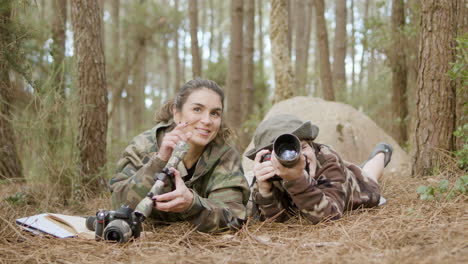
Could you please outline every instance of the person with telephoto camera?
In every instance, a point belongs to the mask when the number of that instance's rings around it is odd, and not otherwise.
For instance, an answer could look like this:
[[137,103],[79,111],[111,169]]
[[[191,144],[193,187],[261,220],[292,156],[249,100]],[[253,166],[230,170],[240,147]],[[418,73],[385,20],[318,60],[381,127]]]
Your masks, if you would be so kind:
[[[241,166],[240,154],[230,145],[230,131],[223,122],[224,92],[213,80],[196,79],[188,82],[177,92],[175,99],[164,104],[157,114],[155,127],[135,137],[127,147],[117,165],[117,172],[110,182],[112,205],[115,210],[126,204],[140,220],[150,218],[162,223],[181,221],[189,221],[201,232],[215,232],[239,228],[246,218],[246,206],[250,193],[249,187]],[[159,180],[162,173],[170,174],[168,183],[157,187],[155,176]],[[174,163],[173,168],[167,168],[174,156],[180,156],[180,162]],[[174,155],[179,145],[184,149],[183,155]],[[147,208],[149,198],[151,208]],[[157,189],[157,193],[150,193]]]
[[373,207],[379,205],[381,197],[378,181],[384,169],[390,161],[392,153],[392,147],[385,143],[379,143],[374,149],[365,163],[360,166],[344,161],[330,146],[314,142],[320,129],[309,121],[304,122],[292,115],[282,114],[270,118],[260,123],[254,134],[254,148],[246,152],[245,156],[254,161],[253,173],[255,178],[252,194],[254,205],[254,215],[258,215],[262,220],[269,219],[282,222],[294,215],[300,214],[314,224],[328,220],[340,219],[345,211],[365,207]]

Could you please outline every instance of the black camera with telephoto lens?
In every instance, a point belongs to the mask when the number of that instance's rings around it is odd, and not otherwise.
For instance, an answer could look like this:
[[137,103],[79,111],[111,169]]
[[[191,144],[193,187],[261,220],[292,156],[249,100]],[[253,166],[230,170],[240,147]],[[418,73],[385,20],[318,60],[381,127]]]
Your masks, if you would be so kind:
[[[273,145],[273,149],[275,157],[280,163],[282,165],[289,168],[293,167],[300,160],[301,150],[301,145],[300,141],[298,137],[292,134],[282,134],[275,139]],[[275,175],[267,180],[268,182],[279,181],[283,179],[277,175]],[[271,154],[266,154],[262,156],[261,162],[271,160]]]
[[114,211],[106,210],[99,210],[96,214],[96,216],[87,217],[86,222],[86,227],[90,230],[95,232],[95,238],[98,242],[100,240],[115,241],[121,243],[129,241],[131,237],[138,238],[140,235],[142,225],[140,219],[138,219],[131,208],[127,206],[121,206],[118,210]]

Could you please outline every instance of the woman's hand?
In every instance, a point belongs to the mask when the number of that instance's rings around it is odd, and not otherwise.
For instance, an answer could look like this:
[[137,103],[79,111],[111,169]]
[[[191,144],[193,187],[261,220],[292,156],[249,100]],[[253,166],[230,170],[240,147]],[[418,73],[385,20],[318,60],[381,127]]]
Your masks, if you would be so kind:
[[178,124],[172,131],[166,134],[165,135],[162,140],[161,146],[157,155],[158,155],[159,159],[166,162],[171,158],[172,152],[176,146],[179,141],[186,141],[191,137],[192,133],[190,132],[185,132],[183,131],[186,126],[187,128],[188,123],[181,123],[183,124]]
[[272,154],[271,161],[272,166],[276,169],[275,170],[276,174],[284,180],[288,181],[298,179],[298,178],[303,176],[305,171],[305,167],[306,163],[305,158],[307,158],[303,155],[300,155],[300,158],[298,162],[292,167],[291,168],[285,167],[277,160],[274,154]]
[[188,209],[191,205],[193,201],[194,196],[190,189],[187,188],[183,180],[180,175],[179,171],[173,168],[171,168],[175,178],[175,183],[176,187],[174,191],[152,197],[155,202],[155,208],[161,211],[170,212],[182,212]]
[[267,181],[267,180],[275,175],[275,169],[272,165],[271,161],[267,161],[261,162],[262,157],[265,155],[270,153],[270,151],[268,150],[262,150],[257,153],[255,157],[253,171],[257,181],[258,191],[259,189],[260,194],[265,195],[270,193],[271,191],[272,183]]

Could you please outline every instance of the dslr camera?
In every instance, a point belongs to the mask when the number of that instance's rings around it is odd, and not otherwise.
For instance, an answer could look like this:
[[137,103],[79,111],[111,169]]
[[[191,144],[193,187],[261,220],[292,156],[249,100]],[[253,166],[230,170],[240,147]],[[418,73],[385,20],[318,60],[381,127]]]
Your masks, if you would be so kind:
[[[274,154],[276,158],[280,163],[282,165],[289,168],[293,167],[300,160],[301,150],[301,145],[300,141],[298,137],[292,134],[282,134],[275,139],[273,144],[273,148]],[[275,175],[266,181],[270,182],[283,180],[277,175]],[[271,154],[266,154],[262,157],[261,162],[263,162],[271,159]]]
[[126,206],[121,206],[118,210],[114,211],[106,210],[99,210],[96,214],[96,216],[91,216],[86,218],[86,227],[90,230],[95,232],[95,237],[96,241],[104,240],[111,241],[115,241],[121,243],[125,243],[133,237],[138,238],[141,232],[142,226],[140,219],[135,215],[130,207]]

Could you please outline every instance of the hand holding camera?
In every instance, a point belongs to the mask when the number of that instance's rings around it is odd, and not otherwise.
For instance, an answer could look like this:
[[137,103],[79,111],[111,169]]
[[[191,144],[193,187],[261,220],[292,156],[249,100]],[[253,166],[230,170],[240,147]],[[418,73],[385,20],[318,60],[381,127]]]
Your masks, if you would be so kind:
[[305,158],[301,153],[301,144],[299,139],[293,134],[282,134],[275,139],[273,145],[272,144],[273,153],[266,149],[262,150],[258,152],[255,159],[254,172],[261,193],[269,193],[271,189],[271,182],[282,180],[292,180],[301,176],[306,163]]

